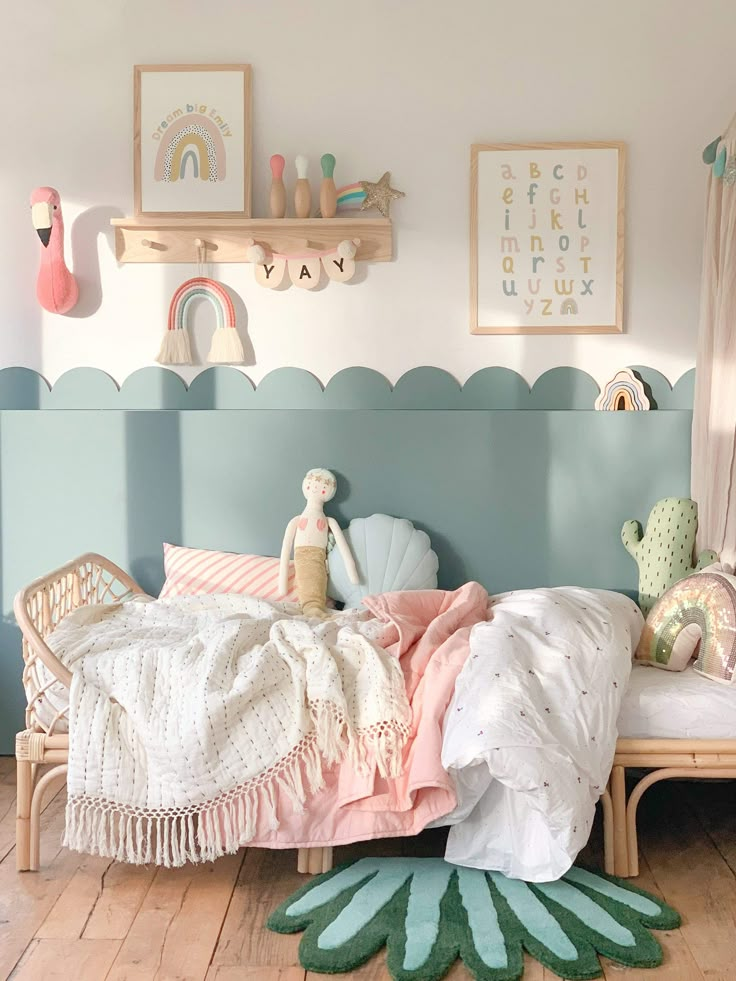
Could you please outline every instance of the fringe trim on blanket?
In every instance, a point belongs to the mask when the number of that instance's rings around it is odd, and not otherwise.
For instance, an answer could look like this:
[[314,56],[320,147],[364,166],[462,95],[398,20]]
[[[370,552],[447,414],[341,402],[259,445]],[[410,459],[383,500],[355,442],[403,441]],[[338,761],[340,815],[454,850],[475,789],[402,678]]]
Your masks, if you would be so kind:
[[403,767],[403,750],[409,735],[409,718],[377,724],[367,730],[354,731],[332,702],[326,701],[316,701],[309,704],[317,735],[317,744],[326,763],[330,766],[346,757],[358,773],[368,773],[373,763],[383,778],[396,778],[401,774]]
[[324,787],[323,763],[329,767],[346,758],[358,772],[367,772],[374,763],[382,777],[398,777],[402,772],[403,752],[409,733],[409,725],[401,719],[384,722],[362,731],[354,732],[332,702],[319,702],[309,705],[315,729],[274,766],[246,783],[202,804],[159,810],[143,808],[85,795],[70,795],[67,802],[64,844],[71,849],[134,864],[154,864],[166,867],[177,867],[189,862],[206,862],[236,851],[255,836],[259,815],[263,815],[269,831],[279,828],[276,801],[279,793],[286,793],[297,814],[303,814],[307,791],[313,794]]

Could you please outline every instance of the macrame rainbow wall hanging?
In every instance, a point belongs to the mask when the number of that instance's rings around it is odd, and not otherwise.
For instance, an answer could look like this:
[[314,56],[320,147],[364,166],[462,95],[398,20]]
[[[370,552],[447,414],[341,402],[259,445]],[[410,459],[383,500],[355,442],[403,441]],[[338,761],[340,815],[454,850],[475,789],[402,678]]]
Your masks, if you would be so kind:
[[167,329],[156,360],[162,364],[192,364],[192,359],[190,342],[186,324],[187,312],[195,298],[205,296],[216,309],[217,322],[207,360],[211,363],[228,364],[244,362],[244,351],[235,324],[235,310],[230,296],[220,283],[205,277],[196,277],[183,282],[175,292],[170,304]]

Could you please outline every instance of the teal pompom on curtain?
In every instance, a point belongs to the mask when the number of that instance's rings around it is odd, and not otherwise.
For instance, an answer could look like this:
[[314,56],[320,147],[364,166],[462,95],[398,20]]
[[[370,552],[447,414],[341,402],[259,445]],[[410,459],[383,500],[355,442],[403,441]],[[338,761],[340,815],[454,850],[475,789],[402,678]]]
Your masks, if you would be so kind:
[[727,184],[732,185],[736,182],[736,153],[729,151],[723,137],[719,136],[705,147],[702,154],[703,162],[712,167],[713,175],[717,178],[722,178]]

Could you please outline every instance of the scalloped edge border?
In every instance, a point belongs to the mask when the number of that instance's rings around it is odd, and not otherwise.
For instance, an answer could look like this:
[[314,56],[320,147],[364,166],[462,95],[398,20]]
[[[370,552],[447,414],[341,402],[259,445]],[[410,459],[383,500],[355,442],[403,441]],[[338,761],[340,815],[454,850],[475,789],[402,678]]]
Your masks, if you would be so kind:
[[[409,370],[392,386],[383,373],[364,367],[349,367],[335,374],[324,387],[315,375],[303,368],[283,367],[271,371],[256,386],[247,375],[235,367],[219,366],[204,369],[187,385],[177,373],[164,367],[148,366],[131,373],[120,386],[102,368],[78,367],[63,373],[52,386],[34,369],[19,367],[0,368],[0,410],[222,410],[273,409],[476,410],[592,411],[600,389],[594,378],[582,369],[558,366],[543,373],[531,387],[517,371],[503,367],[480,368],[462,386],[450,373],[441,368],[424,366]],[[695,368],[689,370],[672,386],[662,373],[644,366],[630,366],[640,375],[651,394],[653,410],[687,411],[693,408]]]

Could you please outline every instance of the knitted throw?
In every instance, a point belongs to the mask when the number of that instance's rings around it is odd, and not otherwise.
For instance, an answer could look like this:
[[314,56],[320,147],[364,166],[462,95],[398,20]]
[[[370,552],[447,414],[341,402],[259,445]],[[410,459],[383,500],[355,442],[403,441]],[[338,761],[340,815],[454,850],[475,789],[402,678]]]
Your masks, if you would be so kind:
[[287,611],[297,609],[245,596],[221,595],[157,600],[139,599],[120,604],[82,608],[69,615],[48,638],[48,644],[73,673],[70,698],[70,737],[65,844],[74,849],[130,862],[177,866],[189,861],[210,861],[252,839],[258,819],[276,828],[284,794],[299,813],[310,793],[322,787],[322,767],[345,760],[359,769],[374,768],[383,776],[398,776],[411,721],[400,663],[379,646],[384,627],[364,612],[350,611],[319,623]]

